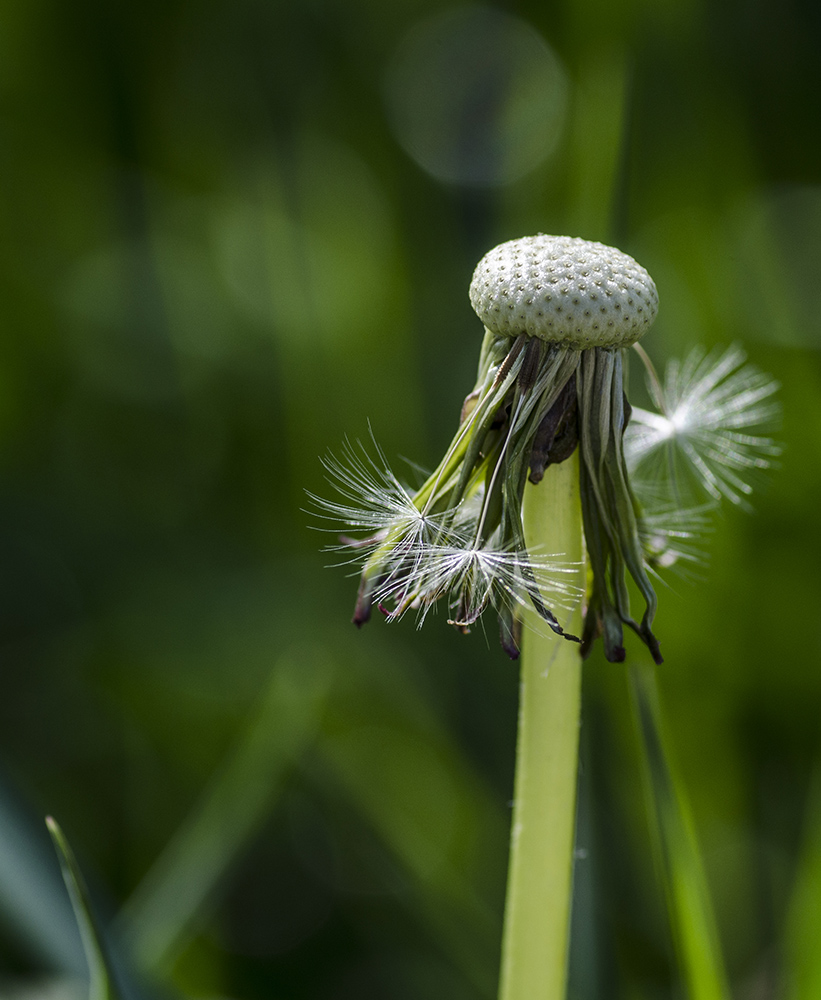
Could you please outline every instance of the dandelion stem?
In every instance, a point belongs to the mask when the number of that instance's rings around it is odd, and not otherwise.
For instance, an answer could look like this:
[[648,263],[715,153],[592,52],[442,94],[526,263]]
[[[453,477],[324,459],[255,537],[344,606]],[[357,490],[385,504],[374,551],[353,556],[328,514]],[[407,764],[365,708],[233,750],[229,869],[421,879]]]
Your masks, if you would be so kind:
[[[499,1000],[564,1000],[571,902],[581,684],[579,647],[544,632],[535,612],[524,638],[513,816]],[[550,467],[541,484],[526,487],[524,509],[526,539],[530,551],[563,554],[563,558],[579,563],[577,585],[584,586],[584,572],[578,461],[577,454],[562,464]],[[581,610],[578,606],[564,628],[577,633],[581,626]]]

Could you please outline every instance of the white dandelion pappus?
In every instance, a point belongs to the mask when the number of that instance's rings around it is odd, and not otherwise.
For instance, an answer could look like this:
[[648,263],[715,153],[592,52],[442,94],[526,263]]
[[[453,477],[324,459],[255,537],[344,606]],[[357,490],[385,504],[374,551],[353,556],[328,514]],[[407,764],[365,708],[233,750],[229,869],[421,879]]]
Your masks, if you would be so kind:
[[391,620],[401,617],[409,608],[417,608],[419,626],[440,599],[455,595],[451,608],[456,615],[448,623],[465,629],[474,624],[487,605],[499,609],[501,605],[524,608],[550,594],[554,606],[569,611],[582,595],[581,589],[560,579],[562,574],[573,574],[578,567],[562,562],[559,557],[538,558],[531,553],[526,554],[465,540],[461,543],[427,545],[417,564],[383,582],[377,590],[376,597],[382,605],[391,599],[397,607],[386,615]]
[[342,536],[340,545],[328,546],[326,551],[343,551],[356,553],[342,563],[360,563],[390,535],[405,556],[430,543],[444,532],[445,514],[435,515],[420,509],[414,504],[414,493],[399,480],[390,468],[380,447],[372,440],[376,458],[372,457],[360,441],[355,448],[346,438],[342,447],[341,460],[330,454],[321,460],[328,474],[327,479],[342,499],[342,503],[307,492],[315,507],[311,513],[333,524],[323,529],[338,533],[340,528],[356,532],[368,532],[367,538],[357,539]]
[[342,536],[340,545],[329,546],[327,550],[348,553],[342,564],[366,564],[376,550],[382,551],[380,576],[370,595],[370,603],[378,607],[390,622],[399,619],[411,609],[416,610],[419,627],[441,600],[449,600],[450,623],[467,632],[488,605],[501,612],[532,605],[542,606],[543,595],[549,594],[557,607],[568,608],[582,597],[579,589],[561,579],[562,574],[572,573],[574,569],[551,557],[546,559],[500,547],[493,537],[480,540],[486,511],[484,483],[471,488],[457,508],[434,514],[419,506],[414,493],[398,480],[374,441],[375,459],[360,442],[356,447],[345,441],[341,459],[329,455],[323,462],[330,482],[343,499],[335,502],[309,493],[320,517],[344,528],[372,533],[361,540]]
[[649,371],[649,390],[661,412],[656,413],[634,407],[625,435],[625,451],[630,472],[640,475],[646,470],[662,481],[667,474],[678,489],[677,463],[680,457],[684,458],[707,493],[717,502],[723,497],[744,506],[744,499],[752,490],[742,473],[769,467],[780,450],[771,438],[746,433],[752,427],[773,424],[781,409],[771,398],[778,388],[776,381],[745,362],[745,353],[735,345],[723,352],[708,353],[699,348],[692,351],[682,364],[672,360],[667,367],[663,384]]

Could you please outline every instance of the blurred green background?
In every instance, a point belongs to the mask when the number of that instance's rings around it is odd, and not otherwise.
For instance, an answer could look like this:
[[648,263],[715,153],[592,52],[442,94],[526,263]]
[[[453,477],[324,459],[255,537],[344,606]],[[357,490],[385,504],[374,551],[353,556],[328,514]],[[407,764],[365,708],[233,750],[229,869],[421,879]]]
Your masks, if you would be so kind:
[[[54,814],[74,847],[108,928],[130,997],[480,1000],[495,995],[514,759],[518,672],[496,646],[495,625],[464,639],[438,620],[351,628],[355,581],[328,569],[303,490],[329,494],[318,457],[373,430],[390,460],[435,465],[473,380],[481,331],[466,298],[474,263],[498,241],[543,230],[612,242],[639,258],[658,282],[662,312],[646,345],[658,364],[697,345],[743,343],[751,359],[781,381],[783,458],[755,495],[755,514],[725,509],[699,579],[663,588],[656,628],[668,661],[658,673],[672,747],[691,802],[734,996],[743,1000],[821,997],[821,794],[818,476],[821,426],[821,130],[818,117],[821,8],[811,0],[781,3],[603,0],[451,7],[414,0],[141,2],[4,0],[0,15],[0,997],[61,1000],[84,995],[81,945],[41,818]],[[596,655],[586,664],[571,995],[581,1000],[683,996],[642,800],[639,757],[625,671]]]

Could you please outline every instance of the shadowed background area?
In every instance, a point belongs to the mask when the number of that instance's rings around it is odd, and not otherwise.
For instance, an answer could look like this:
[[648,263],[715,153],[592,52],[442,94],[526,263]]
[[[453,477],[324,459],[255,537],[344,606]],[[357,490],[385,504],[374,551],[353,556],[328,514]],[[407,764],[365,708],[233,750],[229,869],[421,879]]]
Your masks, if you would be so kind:
[[[449,7],[415,0],[142,2],[6,0],[0,21],[0,996],[71,1000],[84,994],[80,943],[42,818],[53,813],[75,849],[109,933],[129,997],[478,1000],[494,996],[498,967],[517,710],[517,671],[497,647],[495,622],[462,638],[433,615],[420,633],[412,621],[350,626],[356,582],[328,564],[304,491],[329,494],[319,456],[373,432],[390,461],[433,467],[452,434],[475,372],[482,329],[466,299],[474,263],[496,242],[535,232],[567,233],[618,245],[645,265],[659,286],[660,316],[645,344],[658,364],[693,347],[742,343],[752,361],[781,381],[783,456],[754,495],[755,514],[725,508],[695,581],[670,576],[655,625],[667,660],[658,675],[673,751],[692,809],[734,996],[744,1000],[821,995],[821,797],[818,473],[821,432],[821,130],[817,128],[821,15],[811,0],[786,0],[776,15],[760,4],[577,0]],[[681,985],[643,802],[639,753],[625,670],[596,655],[586,664],[571,997],[680,997]],[[631,397],[646,405],[642,374],[634,364]]]

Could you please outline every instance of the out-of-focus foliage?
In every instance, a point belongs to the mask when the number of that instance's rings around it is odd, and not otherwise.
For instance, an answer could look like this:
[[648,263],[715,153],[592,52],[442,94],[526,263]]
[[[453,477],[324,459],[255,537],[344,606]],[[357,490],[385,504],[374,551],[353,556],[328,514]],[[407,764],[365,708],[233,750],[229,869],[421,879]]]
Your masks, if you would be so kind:
[[[351,629],[355,581],[324,569],[323,536],[308,527],[303,489],[324,492],[320,454],[373,428],[386,452],[432,465],[451,433],[476,366],[481,330],[466,301],[474,262],[500,240],[540,231],[611,241],[637,257],[658,282],[662,311],[645,345],[659,362],[692,347],[743,342],[752,362],[782,382],[782,464],[754,495],[755,515],[725,510],[699,579],[662,588],[657,629],[667,661],[658,676],[669,736],[689,799],[731,985],[737,997],[815,998],[820,977],[821,894],[818,466],[821,436],[821,131],[816,127],[820,25],[817,5],[570,0],[489,7],[358,0],[109,3],[8,0],[0,8],[0,385],[0,996],[34,999],[82,997],[83,950],[40,817],[58,818],[90,883],[128,997],[471,999],[493,996],[497,977],[516,719],[517,675],[490,635],[457,636],[440,619]],[[641,796],[641,770],[625,670],[594,657],[585,665],[580,820],[570,991],[575,998],[680,996],[681,983]],[[643,402],[638,369],[630,393]]]

